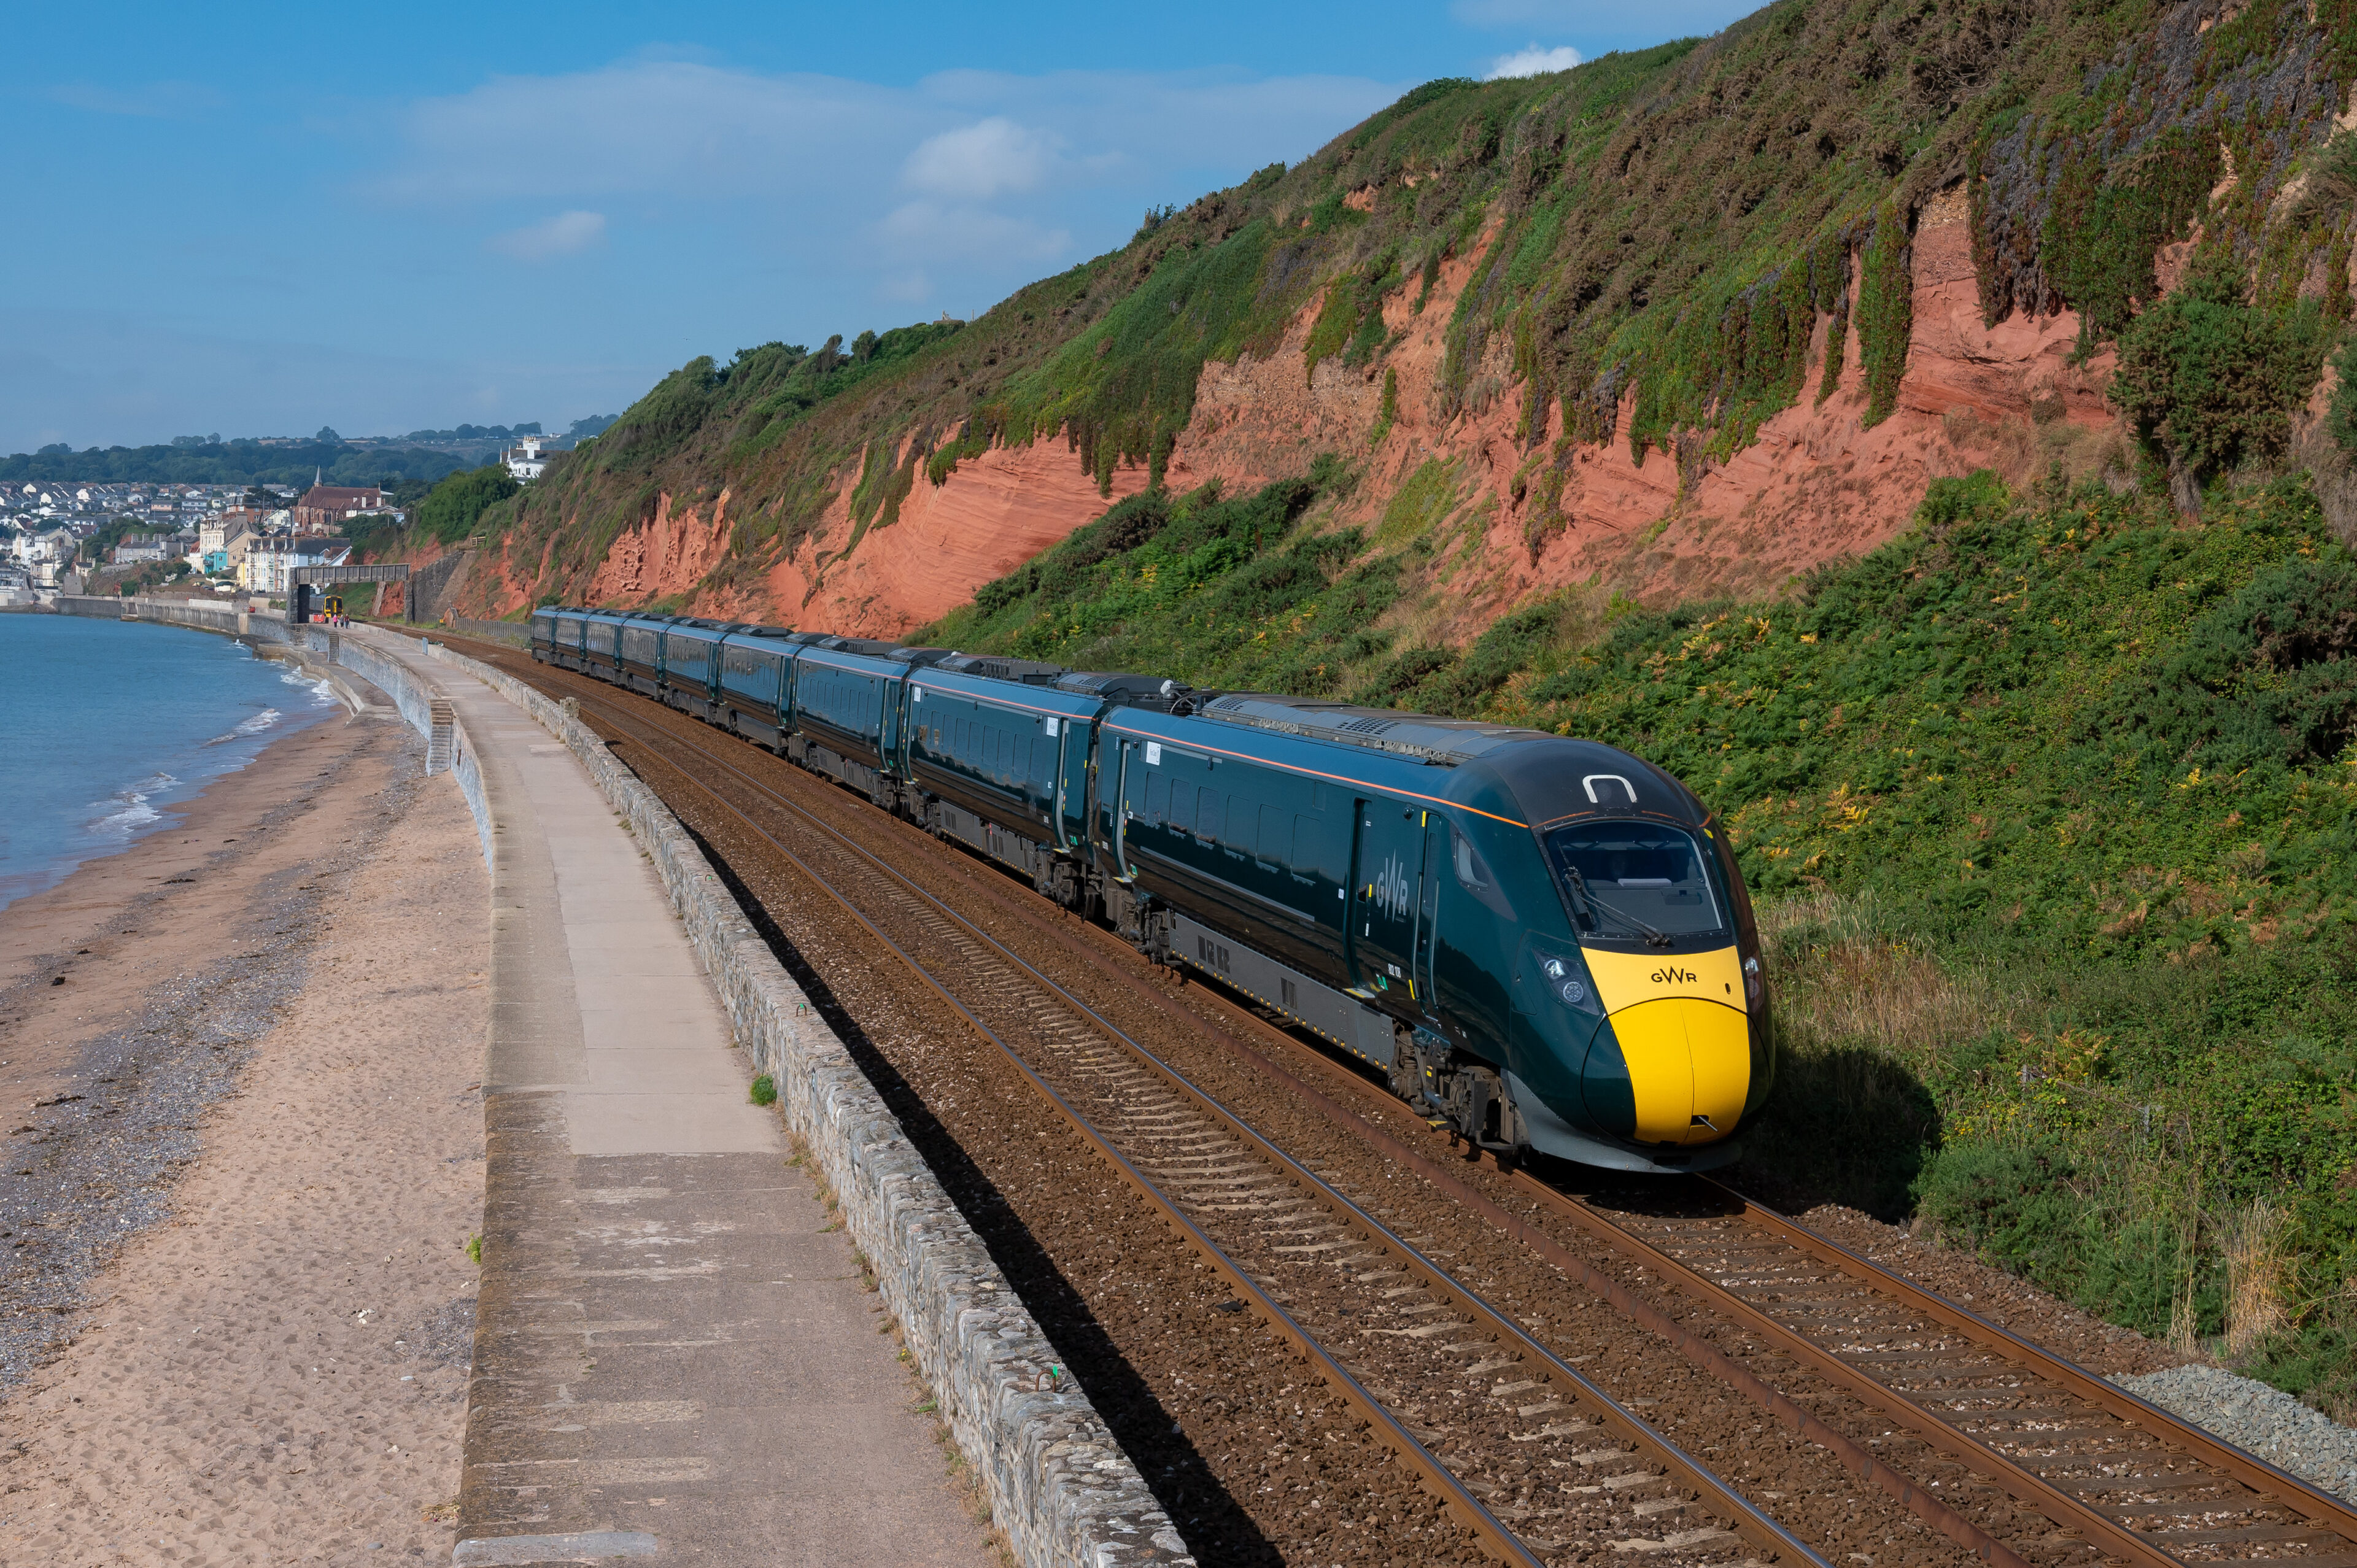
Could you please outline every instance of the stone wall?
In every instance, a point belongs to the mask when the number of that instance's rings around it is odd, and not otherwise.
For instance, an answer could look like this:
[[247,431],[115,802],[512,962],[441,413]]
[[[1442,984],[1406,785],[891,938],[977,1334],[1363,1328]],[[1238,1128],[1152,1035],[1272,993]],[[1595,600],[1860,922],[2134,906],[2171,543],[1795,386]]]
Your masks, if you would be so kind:
[[954,1440],[983,1481],[994,1516],[1024,1568],[1108,1568],[1193,1563],[1185,1543],[1110,1432],[866,1077],[780,963],[670,811],[581,723],[535,690],[444,646],[428,644],[429,654],[482,681],[521,706],[574,752],[657,866],[740,1040],[777,1084],[788,1124],[803,1138],[842,1205],[850,1234],[867,1258]]
[[150,620],[249,638],[260,641],[285,641],[288,632],[284,613],[264,609],[241,611],[227,604],[197,602],[166,598],[59,595],[54,603],[58,613],[95,618]]

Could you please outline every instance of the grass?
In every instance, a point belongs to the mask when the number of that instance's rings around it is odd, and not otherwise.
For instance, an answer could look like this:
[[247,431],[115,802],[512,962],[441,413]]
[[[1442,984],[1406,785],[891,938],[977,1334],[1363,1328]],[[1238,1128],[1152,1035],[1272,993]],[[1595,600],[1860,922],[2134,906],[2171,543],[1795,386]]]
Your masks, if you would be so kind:
[[775,1104],[780,1097],[774,1078],[770,1074],[764,1073],[754,1076],[748,1090],[748,1100],[755,1105],[764,1107]]
[[1653,610],[1575,588],[1502,618],[1465,648],[1412,634],[1420,607],[1448,592],[1428,543],[1459,504],[1446,464],[1415,474],[1370,532],[1335,524],[1347,472],[1328,463],[1318,477],[1239,496],[1133,497],[924,635],[957,646],[1178,675],[1201,685],[1341,694],[1605,739],[1670,768],[1721,814],[1761,905],[1783,1065],[1773,1100],[1749,1144],[1746,1177],[1784,1203],[1844,1202],[1890,1219],[1911,1217],[2115,1322],[2219,1348],[2330,1407],[2357,1402],[2348,1348],[2357,1315],[2357,570],[2298,478],[2215,489],[2199,523],[2147,495],[2052,484],[2018,494],[1990,475],[1935,482],[1907,534],[1858,561],[1816,573],[1790,599]]

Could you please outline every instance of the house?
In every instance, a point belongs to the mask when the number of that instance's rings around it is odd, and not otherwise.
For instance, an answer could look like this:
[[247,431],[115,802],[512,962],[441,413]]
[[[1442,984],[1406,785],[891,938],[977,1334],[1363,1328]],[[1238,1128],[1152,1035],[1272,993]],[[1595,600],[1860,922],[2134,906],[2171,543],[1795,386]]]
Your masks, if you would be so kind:
[[544,437],[526,436],[522,438],[518,446],[502,451],[500,456],[511,476],[521,482],[530,482],[541,477],[549,460],[549,455],[543,451]]
[[253,592],[282,598],[291,591],[293,571],[305,566],[343,564],[349,560],[352,547],[348,540],[301,534],[268,534],[253,539],[239,567],[239,584]]
[[76,553],[76,540],[70,530],[61,527],[54,527],[45,532],[36,532],[28,531],[16,534],[14,542],[14,553],[19,561],[28,565],[55,564],[70,561]]
[[387,504],[382,490],[374,487],[361,488],[330,487],[316,483],[296,502],[291,511],[297,532],[318,534],[342,525],[347,519],[360,514],[384,510]]
[[203,519],[198,529],[198,548],[207,554],[226,551],[232,541],[259,532],[262,514],[251,510],[238,508],[226,510]]
[[144,535],[127,538],[113,549],[112,559],[115,564],[124,564],[160,561],[166,558],[168,549],[165,535]]

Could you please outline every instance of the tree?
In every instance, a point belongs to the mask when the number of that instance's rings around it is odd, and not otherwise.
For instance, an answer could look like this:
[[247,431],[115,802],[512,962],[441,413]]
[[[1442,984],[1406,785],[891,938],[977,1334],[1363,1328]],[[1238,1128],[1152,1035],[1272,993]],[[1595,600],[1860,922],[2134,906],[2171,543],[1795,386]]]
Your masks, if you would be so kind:
[[343,439],[332,427],[324,424],[316,435],[315,439],[323,443],[340,444]]

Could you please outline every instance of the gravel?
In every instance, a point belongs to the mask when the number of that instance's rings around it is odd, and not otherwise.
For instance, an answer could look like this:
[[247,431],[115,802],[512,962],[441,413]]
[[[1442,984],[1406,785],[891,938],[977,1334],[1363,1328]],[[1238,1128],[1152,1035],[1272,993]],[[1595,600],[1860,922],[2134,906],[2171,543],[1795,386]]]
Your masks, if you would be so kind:
[[2303,1404],[2293,1396],[2262,1382],[2201,1364],[2189,1364],[2141,1376],[2116,1379],[2119,1385],[2148,1402],[2347,1501],[2357,1503],[2357,1432]]

